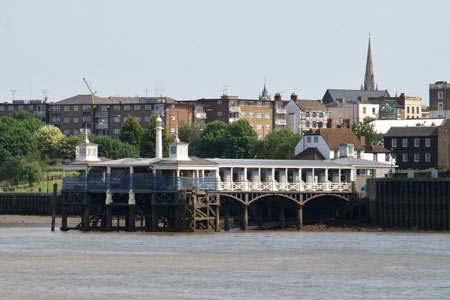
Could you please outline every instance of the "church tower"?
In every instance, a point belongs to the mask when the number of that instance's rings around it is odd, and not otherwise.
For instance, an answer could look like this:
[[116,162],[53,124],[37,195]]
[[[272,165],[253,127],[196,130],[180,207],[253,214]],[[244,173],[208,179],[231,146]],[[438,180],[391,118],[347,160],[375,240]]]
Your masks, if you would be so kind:
[[266,79],[264,82],[264,88],[262,92],[263,93],[259,95],[259,100],[269,100],[271,99],[271,95],[269,94],[267,89],[266,86]]
[[367,55],[366,70],[364,80],[364,86],[363,90],[369,91],[373,91],[376,90],[375,87],[375,82],[374,77],[373,66],[371,48],[371,41],[369,36],[368,52]]

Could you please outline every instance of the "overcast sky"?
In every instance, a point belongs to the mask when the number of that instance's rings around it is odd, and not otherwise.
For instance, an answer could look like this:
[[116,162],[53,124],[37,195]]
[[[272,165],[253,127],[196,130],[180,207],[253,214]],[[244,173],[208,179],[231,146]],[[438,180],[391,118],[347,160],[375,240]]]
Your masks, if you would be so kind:
[[221,96],[226,85],[227,94],[247,98],[256,98],[261,91],[266,77],[269,93],[282,92],[284,99],[294,92],[304,99],[320,99],[328,88],[359,89],[364,77],[369,32],[371,33],[375,80],[380,89],[388,89],[391,94],[403,92],[410,96],[419,96],[428,103],[428,85],[439,80],[450,80],[450,1],[281,1],[205,1],[93,1],[38,1],[2,0],[0,4],[0,101],[11,101],[11,89],[17,90],[16,99],[31,99],[42,98],[42,90],[47,90],[49,99],[54,102],[74,95],[89,93],[81,78],[85,77],[99,96],[140,96],[160,94],[178,99],[195,99]]

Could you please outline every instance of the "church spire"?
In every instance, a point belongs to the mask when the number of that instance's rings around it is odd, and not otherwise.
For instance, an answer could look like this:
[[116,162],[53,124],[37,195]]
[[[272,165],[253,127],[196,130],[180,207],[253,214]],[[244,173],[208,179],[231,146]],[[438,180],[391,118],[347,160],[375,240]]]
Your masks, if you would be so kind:
[[367,56],[366,69],[364,81],[364,90],[372,91],[375,90],[375,82],[374,77],[373,66],[371,49],[371,45],[370,34],[369,36],[368,51]]
[[270,100],[271,96],[270,96],[266,87],[266,79],[264,79],[264,88],[262,92],[262,94],[260,94],[259,99],[262,100]]

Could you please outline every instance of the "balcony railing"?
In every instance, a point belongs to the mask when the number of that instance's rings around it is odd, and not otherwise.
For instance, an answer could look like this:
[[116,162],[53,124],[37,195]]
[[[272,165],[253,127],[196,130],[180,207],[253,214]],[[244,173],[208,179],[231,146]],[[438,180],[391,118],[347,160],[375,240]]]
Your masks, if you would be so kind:
[[229,123],[232,123],[238,121],[236,120],[240,120],[237,118],[229,118]]
[[195,116],[196,116],[197,119],[205,119],[207,118],[207,114],[204,112],[197,112]]
[[95,124],[95,128],[98,129],[108,129],[108,124],[106,123],[97,123],[99,124]]
[[325,181],[317,183],[306,183],[302,181],[290,182],[278,182],[274,180],[266,182],[253,182],[249,181],[235,182],[221,182],[217,177],[185,177],[163,176],[150,173],[138,174],[102,174],[94,173],[87,176],[67,177],[63,177],[63,190],[68,191],[84,191],[88,190],[101,191],[121,192],[132,190],[136,191],[151,190],[165,190],[169,191],[186,189],[209,190],[232,191],[295,191],[318,192],[352,192],[352,183],[344,182],[345,183]]
[[108,117],[108,112],[106,111],[99,111],[95,112],[95,117]]
[[236,113],[240,112],[240,107],[238,106],[229,106],[229,112]]
[[284,108],[276,108],[276,113],[279,114],[286,114],[286,109]]
[[44,111],[34,111],[34,116],[37,117],[44,117],[46,116],[46,112]]
[[276,125],[286,125],[287,123],[288,122],[284,119],[276,119],[275,122]]

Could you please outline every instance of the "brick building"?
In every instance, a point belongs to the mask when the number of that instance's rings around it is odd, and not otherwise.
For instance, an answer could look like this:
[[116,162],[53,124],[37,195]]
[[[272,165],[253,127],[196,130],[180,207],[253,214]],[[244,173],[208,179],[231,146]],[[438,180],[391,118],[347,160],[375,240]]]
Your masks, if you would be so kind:
[[430,118],[446,118],[450,117],[450,84],[447,83],[447,81],[438,81],[434,84],[429,84],[429,96],[430,108],[429,106],[430,112]]
[[13,100],[12,103],[5,102],[0,105],[0,117],[7,115],[15,111],[27,111],[33,114],[37,118],[46,124],[48,121],[48,105],[47,100]]

